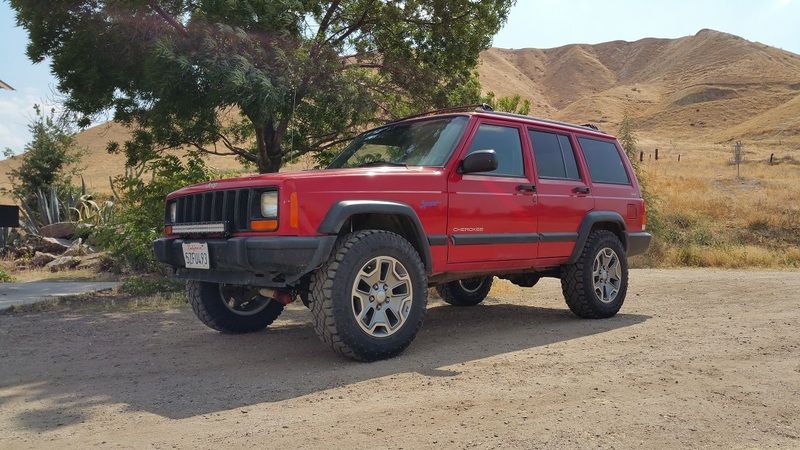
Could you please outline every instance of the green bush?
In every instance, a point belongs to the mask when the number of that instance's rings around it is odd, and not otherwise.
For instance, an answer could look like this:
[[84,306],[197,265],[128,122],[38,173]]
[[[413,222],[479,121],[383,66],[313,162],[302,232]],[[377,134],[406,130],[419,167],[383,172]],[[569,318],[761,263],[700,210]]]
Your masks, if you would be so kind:
[[199,156],[189,156],[185,162],[172,154],[152,161],[137,171],[130,170],[124,175],[117,177],[112,183],[116,197],[116,211],[107,224],[99,226],[95,241],[129,268],[136,271],[157,272],[162,268],[155,259],[152,249],[152,242],[162,235],[164,223],[164,200],[167,194],[187,185],[203,182],[219,177],[218,173],[208,168]]
[[15,281],[15,279],[11,276],[1,267],[0,268],[0,283],[11,282]]
[[124,281],[120,289],[122,293],[133,295],[144,296],[149,295],[175,293],[180,291],[184,288],[184,283],[167,278],[155,278],[133,277]]

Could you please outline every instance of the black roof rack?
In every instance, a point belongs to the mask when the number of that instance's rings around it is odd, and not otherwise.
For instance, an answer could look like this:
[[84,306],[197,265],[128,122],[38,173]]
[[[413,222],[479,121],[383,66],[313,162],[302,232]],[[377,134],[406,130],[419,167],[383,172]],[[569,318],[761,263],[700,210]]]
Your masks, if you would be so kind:
[[562,126],[574,128],[581,128],[606,134],[595,125],[590,123],[579,125],[566,122],[540,118],[532,116],[520,114],[496,111],[489,105],[485,103],[481,103],[447,108],[429,111],[387,122],[386,124],[390,124],[416,118],[432,115],[461,112],[481,112],[496,115],[520,118]]
[[473,111],[492,112],[494,111],[492,107],[486,103],[479,104],[473,104],[428,111],[386,122],[388,124],[398,122],[410,119],[439,114]]
[[522,114],[502,112],[492,111],[487,111],[493,115],[497,115],[520,118],[530,120],[572,128],[585,129],[605,134],[608,134],[598,129],[598,127],[592,124],[585,124],[581,125],[560,121],[536,117]]

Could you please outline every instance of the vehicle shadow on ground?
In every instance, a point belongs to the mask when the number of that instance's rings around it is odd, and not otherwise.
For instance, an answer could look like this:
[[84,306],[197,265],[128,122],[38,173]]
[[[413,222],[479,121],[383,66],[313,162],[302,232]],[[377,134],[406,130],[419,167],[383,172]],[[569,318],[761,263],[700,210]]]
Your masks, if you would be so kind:
[[[425,325],[410,348],[398,358],[368,364],[349,361],[337,356],[319,342],[309,322],[311,316],[304,308],[293,305],[270,330],[247,335],[221,335],[202,326],[187,309],[178,311],[109,315],[50,315],[38,318],[37,330],[31,330],[28,316],[0,317],[7,332],[0,335],[0,358],[9,362],[0,366],[0,405],[16,395],[49,407],[27,410],[16,417],[17,425],[27,430],[41,431],[86,420],[95,404],[125,404],[130,409],[178,419],[268,402],[275,402],[390,375],[415,372],[427,377],[458,376],[457,364],[605,332],[642,323],[650,317],[624,313],[608,320],[578,320],[567,310],[495,303],[490,297],[489,303],[470,308],[448,307],[439,302],[429,309]],[[53,345],[58,338],[67,341]]]

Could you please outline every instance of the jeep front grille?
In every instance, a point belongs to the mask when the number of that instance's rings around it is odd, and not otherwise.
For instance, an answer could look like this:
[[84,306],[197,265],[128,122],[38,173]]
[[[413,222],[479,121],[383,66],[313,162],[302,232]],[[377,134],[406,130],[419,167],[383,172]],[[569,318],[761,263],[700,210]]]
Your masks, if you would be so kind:
[[[172,201],[176,202],[176,220],[172,225],[213,223],[225,223],[229,232],[248,231],[252,208],[252,202],[255,197],[253,189],[231,189],[205,192],[178,197]],[[166,222],[169,223],[169,206],[167,212]]]

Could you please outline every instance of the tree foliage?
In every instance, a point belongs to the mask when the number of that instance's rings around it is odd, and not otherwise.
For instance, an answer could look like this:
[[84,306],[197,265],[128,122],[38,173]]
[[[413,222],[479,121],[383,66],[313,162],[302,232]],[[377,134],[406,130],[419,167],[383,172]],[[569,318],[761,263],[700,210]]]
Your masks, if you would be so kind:
[[639,160],[638,147],[638,138],[636,135],[633,120],[626,114],[625,114],[620,124],[617,137],[627,154],[629,159],[636,168]]
[[68,108],[83,115],[84,124],[94,115],[110,109],[116,120],[138,128],[132,139],[109,150],[125,152],[129,166],[158,158],[160,151],[170,148],[189,148],[192,152],[231,155],[256,166],[260,172],[277,171],[287,157],[332,148],[375,120],[479,99],[479,86],[472,72],[479,57],[506,19],[512,0],[337,0],[331,1],[289,0],[10,0],[18,21],[30,34],[28,56],[38,62],[50,57]]
[[518,93],[511,96],[496,97],[495,92],[489,91],[483,99],[483,102],[486,103],[496,111],[506,112],[525,115],[529,115],[531,108],[530,101],[527,99],[523,99]]
[[142,171],[137,173],[129,169],[124,175],[117,176],[112,182],[115,198],[115,209],[112,220],[102,224],[96,237],[97,242],[130,268],[137,270],[154,271],[160,268],[154,257],[152,250],[152,242],[162,234],[164,221],[164,199],[166,195],[184,186],[218,178],[219,174],[207,168],[203,160],[196,155],[191,155],[184,161],[173,155],[166,155],[147,163]]
[[32,137],[30,142],[25,146],[19,166],[8,173],[12,187],[11,194],[21,203],[30,205],[34,209],[38,211],[41,193],[53,191],[58,194],[64,194],[71,190],[71,181],[77,169],[75,165],[80,161],[83,152],[75,143],[74,135],[68,126],[69,118],[57,116],[53,110],[44,113],[39,105],[34,105],[35,115],[29,127]]

